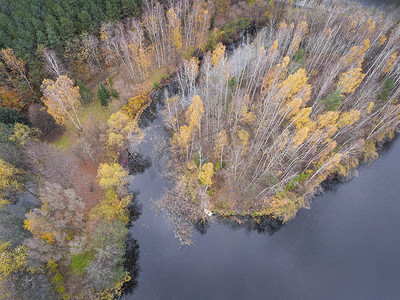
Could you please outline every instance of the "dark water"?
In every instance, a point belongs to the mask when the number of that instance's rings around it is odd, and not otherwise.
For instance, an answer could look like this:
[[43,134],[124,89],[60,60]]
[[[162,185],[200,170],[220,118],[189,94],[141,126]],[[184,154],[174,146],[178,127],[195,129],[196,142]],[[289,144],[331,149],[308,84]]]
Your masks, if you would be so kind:
[[[137,262],[141,270],[137,279],[138,285],[125,299],[292,299],[400,299],[400,183],[400,141],[397,137],[372,165],[359,167],[360,175],[349,182],[335,185],[313,201],[311,210],[301,210],[296,219],[281,228],[268,228],[264,233],[248,228],[216,221],[202,230],[202,234],[195,232],[195,245],[182,248],[162,215],[157,215],[149,199],[158,199],[168,183],[159,172],[163,165],[153,158],[153,148],[159,144],[158,137],[165,132],[159,116],[145,129],[146,137],[140,149],[147,169],[132,180],[132,189],[139,193],[135,202],[142,204],[142,213],[129,232],[137,239],[139,247],[139,258]],[[149,115],[153,120],[156,114],[150,110]]]

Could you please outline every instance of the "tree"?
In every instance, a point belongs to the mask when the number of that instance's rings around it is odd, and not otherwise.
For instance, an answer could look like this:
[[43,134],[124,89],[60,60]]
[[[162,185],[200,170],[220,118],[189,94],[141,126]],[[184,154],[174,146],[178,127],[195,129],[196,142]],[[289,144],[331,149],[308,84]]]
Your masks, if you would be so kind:
[[98,170],[97,176],[99,180],[99,184],[103,189],[107,189],[112,188],[117,189],[127,183],[127,179],[126,178],[128,174],[118,163],[109,164],[107,163],[101,163]]
[[342,96],[340,92],[341,91],[334,91],[326,96],[322,101],[324,105],[326,110],[332,111],[337,110],[341,103]]
[[[208,188],[212,183],[212,177],[214,174],[214,165],[210,162],[208,163],[207,163],[202,166],[200,164],[200,171],[198,174],[198,178],[201,184],[201,185],[205,186],[204,191],[202,197],[202,203],[203,201],[205,192],[206,192]],[[201,204],[204,206],[204,203]]]
[[0,158],[0,208],[5,205],[10,203],[8,199],[7,194],[11,192],[15,192],[21,190],[22,186],[19,176],[21,172],[13,166]]
[[201,165],[201,169],[198,175],[199,180],[202,185],[205,186],[206,186],[206,188],[212,184],[212,177],[214,174],[214,167],[212,163],[207,163],[202,166]]
[[126,142],[130,140],[132,133],[136,133],[140,134],[140,130],[138,127],[136,122],[128,117],[124,112],[118,111],[110,116],[107,122],[107,145],[110,147],[115,147],[118,149],[122,148]]
[[45,107],[39,104],[32,104],[29,106],[28,113],[29,121],[32,126],[40,130],[45,136],[45,138],[49,137],[50,138],[54,136],[59,132],[61,132],[61,126],[57,125],[53,117],[46,111]]
[[224,59],[225,51],[225,47],[222,43],[218,43],[216,46],[215,50],[212,53],[212,55],[211,60],[213,65],[216,66]]
[[93,93],[91,89],[87,88],[85,84],[80,80],[78,80],[79,91],[80,93],[80,97],[79,99],[82,104],[89,104],[93,99]]
[[82,126],[78,116],[77,109],[80,105],[79,98],[79,87],[74,87],[72,80],[66,76],[62,75],[55,81],[49,79],[45,79],[42,84],[41,88],[43,93],[43,97],[42,99],[48,108],[49,114],[53,116],[57,124],[65,124],[67,117],[68,117],[79,131],[82,131]]
[[199,136],[201,136],[201,120],[204,113],[204,108],[203,103],[201,99],[198,95],[194,95],[192,99],[192,103],[188,108],[188,109],[185,114],[189,128],[190,132],[191,132],[195,129],[199,129]]
[[16,123],[14,126],[14,131],[12,135],[10,136],[10,140],[23,147],[24,146],[29,142],[37,142],[39,133],[38,132],[35,128],[31,128],[26,125],[20,123]]
[[168,21],[169,31],[170,42],[176,50],[178,54],[179,53],[182,47],[182,38],[181,33],[182,29],[181,25],[181,21],[178,17],[173,8],[170,8],[167,12],[167,17]]
[[223,152],[228,143],[228,138],[225,130],[219,132],[215,141],[215,149],[218,154],[219,152],[220,160],[220,168],[222,168],[223,158]]
[[95,229],[91,236],[93,249],[96,249],[96,254],[93,260],[89,264],[86,269],[86,277],[89,284],[93,286],[96,291],[103,291],[104,289],[112,287],[113,283],[123,277],[124,273],[121,264],[125,250],[125,244],[127,229],[124,223],[117,221],[108,222],[103,220]]
[[28,213],[24,222],[24,228],[33,234],[33,238],[29,239],[26,244],[31,250],[34,257],[42,261],[46,262],[51,259],[55,261],[65,258],[70,254],[65,250],[77,242],[85,231],[85,221],[84,214],[85,204],[82,198],[78,197],[73,189],[64,189],[60,184],[46,182],[40,190],[40,200],[42,204],[40,208],[35,208]]
[[21,59],[17,58],[14,52],[11,48],[7,48],[9,49],[1,49],[0,51],[0,55],[3,60],[7,66],[12,72],[19,73],[21,77],[25,80],[29,87],[33,94],[34,92],[32,86],[28,78],[28,76],[26,72],[24,61]]
[[20,245],[20,246],[13,247],[9,242],[0,241],[0,299],[11,299],[12,295],[14,291],[9,289],[13,285],[12,283],[18,281],[18,277],[20,277],[22,272],[27,272],[31,273],[36,272],[34,268],[30,267],[29,261],[29,257],[26,250],[26,247]]
[[365,74],[361,73],[362,69],[360,68],[355,68],[357,69],[353,69],[346,73],[344,73],[340,76],[339,81],[337,85],[337,87],[340,92],[340,93],[347,94],[354,92],[355,90],[363,79],[365,75]]
[[107,106],[110,98],[110,94],[107,88],[102,84],[101,83],[99,89],[98,87],[97,95],[99,99],[102,106]]
[[66,70],[63,64],[59,58],[58,57],[55,51],[44,48],[42,52],[44,59],[44,67],[47,73],[53,76],[57,79],[59,77],[66,74]]
[[6,108],[0,107],[0,123],[9,124],[13,124],[17,123],[28,124],[29,122],[28,118],[23,114],[13,109]]

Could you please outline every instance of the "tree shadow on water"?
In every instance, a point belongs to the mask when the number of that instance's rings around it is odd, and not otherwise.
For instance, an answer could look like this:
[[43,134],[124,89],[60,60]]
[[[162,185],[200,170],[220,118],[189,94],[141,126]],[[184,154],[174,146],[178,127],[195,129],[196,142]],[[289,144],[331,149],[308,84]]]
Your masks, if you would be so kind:
[[129,221],[127,227],[130,228],[134,225],[134,224],[139,218],[142,213],[142,205],[137,199],[137,198],[140,193],[139,191],[135,191],[133,192],[132,193],[132,198],[131,202],[128,206]]
[[133,238],[131,234],[128,232],[126,243],[126,251],[124,257],[124,270],[128,272],[132,279],[124,284],[122,290],[122,296],[133,293],[138,286],[138,279],[140,275],[141,269],[139,263],[140,251],[140,247],[137,240]]
[[256,220],[248,217],[241,217],[237,220],[225,218],[218,218],[218,223],[221,223],[229,227],[233,230],[244,230],[248,232],[255,231],[260,234],[267,234],[271,236],[278,231],[285,225],[279,220],[266,217],[261,217]]
[[139,153],[134,153],[136,154],[131,154],[130,153],[128,162],[129,174],[131,175],[135,175],[139,174],[144,173],[146,169],[152,166],[152,161],[150,157],[145,157],[141,154]]
[[[228,227],[233,230],[244,230],[248,232],[255,231],[260,234],[265,234],[272,235],[281,229],[285,225],[280,221],[272,218],[262,217],[257,220],[247,217],[242,217],[234,219],[224,218],[220,218],[218,217],[214,220],[218,223]],[[208,220],[202,220],[195,223],[193,228],[202,235],[205,235],[210,227],[212,222]]]

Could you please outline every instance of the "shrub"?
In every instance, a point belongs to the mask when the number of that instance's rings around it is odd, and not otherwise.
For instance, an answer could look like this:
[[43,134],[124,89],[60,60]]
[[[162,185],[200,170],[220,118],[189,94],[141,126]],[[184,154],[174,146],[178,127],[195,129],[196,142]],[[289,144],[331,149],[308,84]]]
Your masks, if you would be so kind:
[[50,136],[52,136],[58,133],[63,129],[60,125],[57,125],[54,119],[47,111],[44,106],[37,104],[33,104],[29,106],[28,112],[29,120],[33,127],[37,128],[44,134]]
[[341,97],[340,91],[334,91],[326,96],[326,98],[322,99],[322,101],[324,105],[326,110],[333,111],[337,110],[341,103]]
[[215,50],[216,46],[216,37],[214,31],[211,31],[209,35],[208,39],[206,43],[205,50],[211,52]]
[[77,275],[83,275],[85,272],[85,270],[88,265],[94,258],[94,252],[92,249],[91,251],[87,251],[82,253],[76,254],[71,257],[72,262],[71,264],[71,268],[74,274]]
[[379,95],[379,100],[383,101],[387,101],[387,97],[390,95],[393,90],[395,83],[394,76],[390,77],[383,82],[382,90],[380,94]]
[[219,40],[226,43],[230,43],[234,41],[238,35],[242,32],[248,27],[249,27],[251,23],[249,19],[245,17],[227,23],[223,26],[221,31],[219,33]]
[[300,64],[303,64],[305,61],[304,48],[300,48],[294,55],[293,57],[293,61]]
[[24,124],[29,124],[29,120],[28,119],[25,115],[18,111],[8,108],[6,108],[0,107],[0,123],[9,124],[21,123]]
[[156,82],[153,82],[153,89],[158,89],[160,85],[158,81],[154,81]]
[[113,97],[115,99],[119,99],[119,92],[115,89],[113,89],[115,88],[111,89],[111,97]]
[[79,99],[82,104],[86,104],[90,103],[93,99],[93,92],[88,88],[85,85],[81,80],[78,80],[78,84],[80,93],[80,97]]

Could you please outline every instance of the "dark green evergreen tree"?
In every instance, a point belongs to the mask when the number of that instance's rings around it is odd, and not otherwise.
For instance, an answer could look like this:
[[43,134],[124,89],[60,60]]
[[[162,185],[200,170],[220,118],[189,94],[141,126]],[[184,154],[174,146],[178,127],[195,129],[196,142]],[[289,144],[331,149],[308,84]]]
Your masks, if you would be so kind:
[[97,95],[99,99],[102,106],[107,106],[110,98],[110,94],[107,88],[102,84],[101,83],[99,89],[98,87]]

